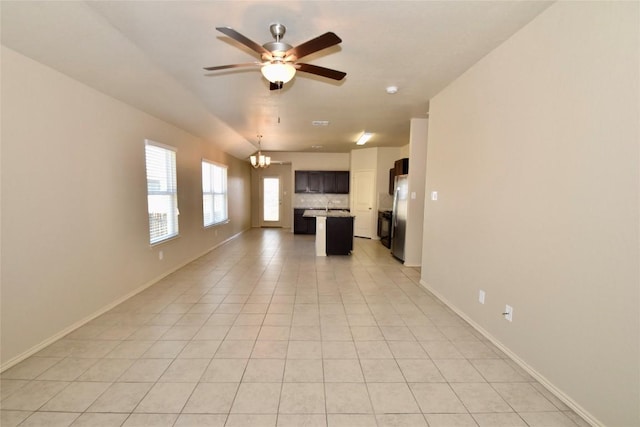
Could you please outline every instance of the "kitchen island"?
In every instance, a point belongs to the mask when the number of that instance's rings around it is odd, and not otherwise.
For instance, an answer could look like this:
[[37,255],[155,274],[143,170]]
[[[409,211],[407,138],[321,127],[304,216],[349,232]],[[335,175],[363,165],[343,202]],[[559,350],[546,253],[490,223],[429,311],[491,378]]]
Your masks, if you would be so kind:
[[333,210],[309,209],[304,212],[303,217],[315,217],[316,221],[316,256],[337,255],[349,255],[353,249],[353,227],[354,217],[349,211],[337,210]]

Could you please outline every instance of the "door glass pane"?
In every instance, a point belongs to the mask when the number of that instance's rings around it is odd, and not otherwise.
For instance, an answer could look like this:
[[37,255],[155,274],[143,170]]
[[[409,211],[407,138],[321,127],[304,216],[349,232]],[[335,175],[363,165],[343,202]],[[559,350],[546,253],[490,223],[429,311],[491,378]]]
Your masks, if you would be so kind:
[[280,186],[279,184],[280,180],[278,177],[272,178],[264,178],[263,179],[263,221],[280,221],[279,215],[280,199],[279,201]]

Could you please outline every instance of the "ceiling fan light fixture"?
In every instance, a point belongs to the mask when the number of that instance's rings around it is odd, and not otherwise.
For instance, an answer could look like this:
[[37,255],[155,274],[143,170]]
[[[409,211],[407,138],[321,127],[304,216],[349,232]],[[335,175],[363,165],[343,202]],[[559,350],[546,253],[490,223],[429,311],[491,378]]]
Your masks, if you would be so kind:
[[372,136],[372,133],[367,132],[363,132],[363,133],[357,141],[356,144],[358,145],[362,145],[366,144]]
[[343,80],[347,73],[320,66],[296,62],[301,58],[336,45],[343,41],[334,32],[327,32],[319,36],[293,47],[287,43],[281,41],[286,31],[286,27],[278,22],[270,26],[271,33],[275,40],[261,45],[257,43],[229,27],[216,27],[216,30],[224,34],[260,56],[262,63],[251,63],[233,64],[203,68],[208,71],[215,71],[247,67],[254,67],[261,64],[261,73],[270,83],[269,87],[270,91],[282,89],[284,84],[290,81],[295,75],[297,71],[331,79],[338,81]]
[[280,82],[285,83],[289,82],[294,76],[296,72],[296,70],[294,66],[288,63],[275,62],[264,65],[261,69],[262,74],[269,82],[274,83]]

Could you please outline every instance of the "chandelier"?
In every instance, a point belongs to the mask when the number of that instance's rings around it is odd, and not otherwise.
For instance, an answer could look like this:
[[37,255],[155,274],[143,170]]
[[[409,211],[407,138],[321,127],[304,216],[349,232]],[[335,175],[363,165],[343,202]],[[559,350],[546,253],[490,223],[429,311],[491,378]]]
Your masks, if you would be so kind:
[[264,156],[261,152],[261,141],[262,135],[257,135],[258,139],[258,153],[250,156],[251,165],[255,168],[265,168],[269,167],[271,160],[270,156]]

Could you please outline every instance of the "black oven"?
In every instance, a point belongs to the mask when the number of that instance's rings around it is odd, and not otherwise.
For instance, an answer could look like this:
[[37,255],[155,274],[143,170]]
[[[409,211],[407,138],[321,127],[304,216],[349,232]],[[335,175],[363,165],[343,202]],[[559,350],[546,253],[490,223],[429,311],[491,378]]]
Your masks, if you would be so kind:
[[390,248],[391,240],[391,225],[392,211],[378,211],[378,221],[377,234],[379,237],[381,242],[385,247]]

